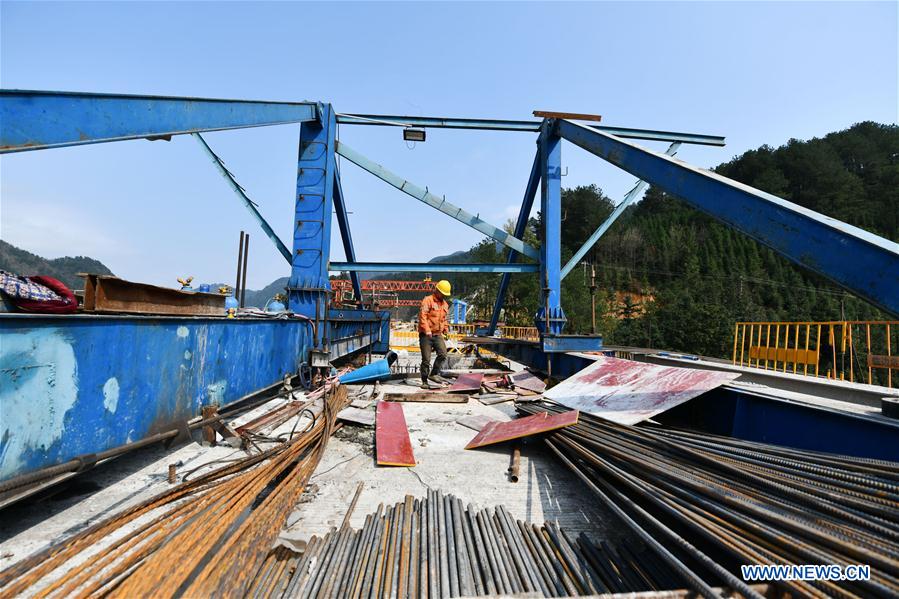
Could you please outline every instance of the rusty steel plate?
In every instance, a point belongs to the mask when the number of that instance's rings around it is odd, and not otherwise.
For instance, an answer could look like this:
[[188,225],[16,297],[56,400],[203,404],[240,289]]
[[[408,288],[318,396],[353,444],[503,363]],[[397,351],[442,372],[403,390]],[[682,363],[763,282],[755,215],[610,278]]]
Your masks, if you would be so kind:
[[376,410],[376,429],[375,433],[377,464],[387,466],[416,466],[415,461],[401,403],[379,401]]
[[472,449],[503,442],[546,432],[572,425],[577,423],[579,413],[576,409],[566,412],[555,414],[550,414],[543,412],[515,420],[502,422],[496,421],[488,422],[470,442],[466,445],[465,449]]
[[480,390],[482,381],[484,376],[483,373],[461,374],[447,391],[451,393],[464,392],[475,392]]
[[650,364],[604,356],[599,356],[594,363],[544,393],[544,397],[567,407],[622,424],[635,424],[674,407],[737,378],[740,374]]

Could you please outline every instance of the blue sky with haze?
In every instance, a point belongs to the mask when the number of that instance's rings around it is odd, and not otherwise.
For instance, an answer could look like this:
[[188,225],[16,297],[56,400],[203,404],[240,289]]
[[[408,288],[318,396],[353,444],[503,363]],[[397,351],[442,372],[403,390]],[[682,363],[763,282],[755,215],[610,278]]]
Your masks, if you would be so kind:
[[[754,147],[823,135],[863,120],[897,123],[897,3],[774,2],[556,3],[44,3],[0,2],[0,86],[10,88],[330,102],[341,112],[526,119],[534,109],[602,113],[604,124],[726,135],[726,148],[683,147],[678,157],[707,168]],[[252,233],[248,285],[256,289],[288,273],[287,265],[250,218],[193,140],[184,136],[169,142],[132,141],[8,155],[0,158],[0,238],[46,257],[81,254],[101,259],[120,277],[168,285],[186,273],[206,281],[233,281],[238,231]],[[339,138],[396,172],[499,226],[517,213],[535,148],[533,134],[428,131],[428,141],[409,149],[395,129],[342,126]],[[341,166],[358,259],[374,261],[421,261],[473,245],[481,236],[346,163]],[[282,126],[205,135],[278,233],[290,245],[299,126]],[[635,180],[569,144],[563,145],[564,186],[595,183],[618,201]],[[343,259],[335,228],[332,258]]]

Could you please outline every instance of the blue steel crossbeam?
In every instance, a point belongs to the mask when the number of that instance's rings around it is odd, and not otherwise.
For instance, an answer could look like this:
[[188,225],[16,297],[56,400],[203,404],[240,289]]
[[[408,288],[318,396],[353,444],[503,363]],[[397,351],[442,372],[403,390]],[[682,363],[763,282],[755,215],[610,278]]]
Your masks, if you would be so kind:
[[318,118],[316,104],[307,102],[298,103],[208,99],[181,97],[145,96],[16,90],[0,90],[0,153],[42,149],[143,138],[166,139],[173,135],[311,121]]
[[678,197],[693,207],[748,235],[796,263],[831,280],[891,314],[899,314],[899,245],[873,234],[707,170],[691,166],[679,160],[652,151],[606,133],[561,119],[554,124],[561,137],[660,188]]
[[[539,132],[543,121],[524,121],[514,120],[480,119],[378,115],[337,114],[338,124],[359,125],[436,128],[530,132]],[[591,128],[624,138],[671,142],[716,146],[725,146],[725,138],[721,136],[665,131],[594,125],[588,125]]]
[[331,262],[329,266],[330,271],[341,272],[422,272],[426,273],[443,272],[489,273],[534,273],[539,271],[539,265],[535,264],[484,263],[407,263],[345,262]]

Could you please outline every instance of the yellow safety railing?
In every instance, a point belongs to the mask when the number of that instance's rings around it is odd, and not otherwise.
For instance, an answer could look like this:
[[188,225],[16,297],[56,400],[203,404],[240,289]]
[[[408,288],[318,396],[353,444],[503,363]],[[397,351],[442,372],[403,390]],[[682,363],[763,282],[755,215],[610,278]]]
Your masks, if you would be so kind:
[[814,376],[824,376],[828,378],[855,382],[856,378],[866,383],[883,385],[892,388],[893,370],[899,371],[899,355],[893,355],[893,349],[899,340],[899,321],[828,321],[824,322],[739,322],[735,324],[732,362],[736,365]]

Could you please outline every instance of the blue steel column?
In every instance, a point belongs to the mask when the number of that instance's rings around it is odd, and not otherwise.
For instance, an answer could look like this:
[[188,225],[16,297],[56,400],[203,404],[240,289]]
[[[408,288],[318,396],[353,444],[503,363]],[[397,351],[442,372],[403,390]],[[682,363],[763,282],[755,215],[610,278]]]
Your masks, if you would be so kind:
[[304,122],[301,126],[300,135],[292,265],[289,287],[289,307],[291,311],[313,318],[316,322],[316,347],[321,347],[323,340],[327,337],[326,320],[330,288],[328,280],[328,264],[330,255],[331,221],[336,164],[335,153],[336,120],[331,104],[319,105],[320,121]]
[[561,303],[561,140],[554,120],[549,119],[544,122],[540,136],[541,212],[543,235],[540,251],[541,256],[540,271],[542,292],[540,300],[541,304],[535,319],[538,330],[543,334],[560,335],[564,328],[566,320]]
[[[536,194],[537,187],[540,181],[541,166],[539,140],[538,141],[538,149],[534,159],[531,171],[513,235],[519,239],[523,239],[525,231]],[[492,336],[495,332],[505,299],[510,278],[510,273],[504,273],[501,279],[491,319],[486,334]],[[507,256],[507,264],[514,264],[517,260],[518,255],[515,251],[510,249]]]

